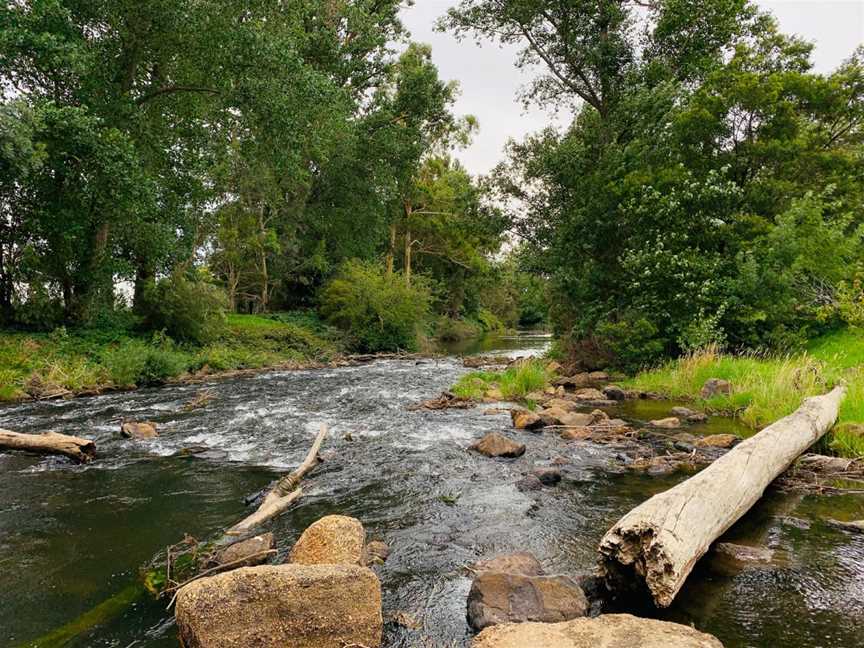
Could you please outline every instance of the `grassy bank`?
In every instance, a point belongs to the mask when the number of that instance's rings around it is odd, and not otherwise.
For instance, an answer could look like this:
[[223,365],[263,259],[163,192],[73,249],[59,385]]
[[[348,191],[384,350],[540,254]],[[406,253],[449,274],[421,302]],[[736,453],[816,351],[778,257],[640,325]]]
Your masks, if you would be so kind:
[[[832,449],[845,456],[864,456],[864,439],[857,426],[864,423],[864,333],[847,330],[835,332],[813,341],[806,352],[788,356],[731,356],[709,349],[668,363],[658,368],[641,373],[626,382],[627,387],[657,392],[671,398],[696,399],[701,407],[720,412],[733,413],[749,426],[757,429],[794,411],[805,397],[822,393],[842,381],[847,382],[848,392],[840,413],[840,420],[828,440]],[[704,401],[698,398],[701,387],[710,378],[721,378],[731,382],[733,389],[731,395],[719,395]]]
[[222,333],[212,343],[201,346],[177,343],[160,333],[145,335],[122,329],[94,329],[68,330],[61,328],[46,334],[0,331],[0,400],[6,401],[95,392],[160,384],[194,374],[205,375],[240,369],[256,369],[294,363],[298,364],[327,361],[337,356],[342,351],[339,335],[310,316],[302,314],[279,314],[271,316],[230,315]]
[[521,400],[534,391],[541,390],[547,386],[552,376],[545,366],[548,361],[536,360],[532,360],[512,366],[501,372],[489,371],[475,371],[461,377],[453,387],[451,391],[458,397],[479,399],[485,396],[492,396],[510,400]]

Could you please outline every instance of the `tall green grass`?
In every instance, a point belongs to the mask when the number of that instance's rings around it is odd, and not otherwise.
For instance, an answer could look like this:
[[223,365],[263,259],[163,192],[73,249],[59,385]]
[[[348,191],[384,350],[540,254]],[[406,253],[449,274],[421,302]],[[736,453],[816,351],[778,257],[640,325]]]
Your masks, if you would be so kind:
[[512,366],[501,372],[481,371],[472,372],[461,377],[453,387],[451,391],[459,397],[481,399],[487,392],[498,390],[503,398],[509,400],[519,400],[523,399],[532,392],[543,389],[548,383],[551,376],[547,371],[543,361],[537,360],[529,360]]
[[[735,415],[748,426],[757,429],[793,412],[806,397],[823,393],[841,382],[847,384],[847,395],[841,408],[839,422],[828,441],[831,447],[845,456],[864,456],[864,436],[859,435],[857,425],[864,423],[864,335],[845,330],[814,341],[808,352],[792,355],[732,355],[720,353],[717,348],[709,348],[669,362],[655,369],[642,372],[626,382],[627,387],[656,392],[671,398],[696,399],[708,410]],[[732,384],[732,393],[703,400],[698,396],[702,387],[709,378],[726,379]]]

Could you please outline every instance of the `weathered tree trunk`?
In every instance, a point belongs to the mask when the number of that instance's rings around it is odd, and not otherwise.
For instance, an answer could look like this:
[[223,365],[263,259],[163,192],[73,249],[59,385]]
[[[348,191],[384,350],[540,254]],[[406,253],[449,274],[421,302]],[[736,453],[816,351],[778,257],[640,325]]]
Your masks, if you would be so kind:
[[50,432],[38,435],[17,433],[0,428],[0,449],[11,450],[17,450],[48,455],[63,455],[82,463],[88,462],[94,458],[96,453],[95,443],[87,439]]
[[796,412],[776,422],[740,444],[696,475],[669,490],[654,496],[627,514],[609,530],[600,543],[600,572],[611,591],[647,587],[656,605],[666,607],[670,605],[697,561],[717,539],[758,501],[767,486],[803,452],[822,437],[836,420],[840,404],[845,394],[845,387],[838,387],[827,394],[806,399]]
[[411,282],[412,262],[411,255],[412,257],[412,243],[410,230],[406,230],[405,234],[404,255],[404,266],[403,271],[406,285],[410,286]]
[[321,445],[327,433],[327,426],[322,424],[321,428],[303,462],[292,472],[279,480],[267,495],[256,511],[230,528],[225,535],[230,536],[244,535],[282,512],[303,494],[299,486],[300,480],[320,462],[319,453]]

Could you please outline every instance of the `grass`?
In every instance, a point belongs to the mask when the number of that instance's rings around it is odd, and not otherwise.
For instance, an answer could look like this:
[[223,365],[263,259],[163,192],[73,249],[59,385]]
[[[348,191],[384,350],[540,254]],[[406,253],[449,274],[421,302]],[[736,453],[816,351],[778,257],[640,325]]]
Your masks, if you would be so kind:
[[13,401],[27,398],[94,392],[112,388],[127,388],[159,384],[191,373],[208,374],[240,369],[256,369],[285,364],[330,360],[343,350],[338,334],[307,314],[278,314],[274,316],[230,315],[224,331],[215,341],[204,346],[180,345],[160,333],[145,335],[122,329],[84,329],[68,331],[62,328],[48,334],[0,331],[0,401]]
[[[864,424],[864,333],[843,329],[814,340],[806,352],[786,356],[754,355],[735,356],[721,353],[713,347],[678,359],[644,372],[625,382],[628,387],[645,391],[654,391],[671,398],[687,399],[696,398],[703,407],[715,411],[733,414],[752,429],[758,429],[794,411],[805,397],[822,393],[841,382],[846,382],[848,391],[841,409],[838,423],[827,442],[834,451],[845,456],[864,456],[864,437],[856,426]],[[702,387],[708,378],[721,378],[729,381],[733,387],[731,395],[720,395],[704,401],[697,397]]]
[[452,388],[452,392],[459,397],[479,399],[484,397],[488,393],[497,390],[504,399],[511,400],[524,400],[527,395],[534,391],[541,390],[548,384],[550,377],[542,360],[529,360],[508,368],[502,372],[476,371],[462,376]]

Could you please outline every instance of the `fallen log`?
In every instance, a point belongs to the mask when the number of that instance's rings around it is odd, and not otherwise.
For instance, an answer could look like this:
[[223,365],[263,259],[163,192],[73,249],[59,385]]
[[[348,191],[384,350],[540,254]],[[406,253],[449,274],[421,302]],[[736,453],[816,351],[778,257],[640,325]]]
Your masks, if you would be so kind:
[[87,463],[95,457],[96,451],[95,443],[88,439],[51,432],[40,434],[30,434],[18,433],[0,428],[0,450],[10,450],[23,451],[45,455],[60,455],[68,457],[80,463]]
[[599,572],[609,590],[614,593],[629,589],[648,590],[656,605],[663,608],[670,605],[698,560],[707,552],[713,542],[738,520],[759,500],[767,486],[793,463],[798,456],[822,437],[835,423],[846,388],[841,386],[822,396],[809,398],[792,414],[779,420],[740,444],[696,475],[670,489],[651,498],[627,514],[612,527],[601,540]]
[[320,463],[319,451],[322,443],[327,433],[327,426],[323,423],[311,447],[302,463],[293,471],[280,479],[265,497],[258,509],[253,513],[236,524],[226,531],[226,536],[244,535],[253,529],[276,516],[289,507],[302,493],[299,483],[305,475]]

